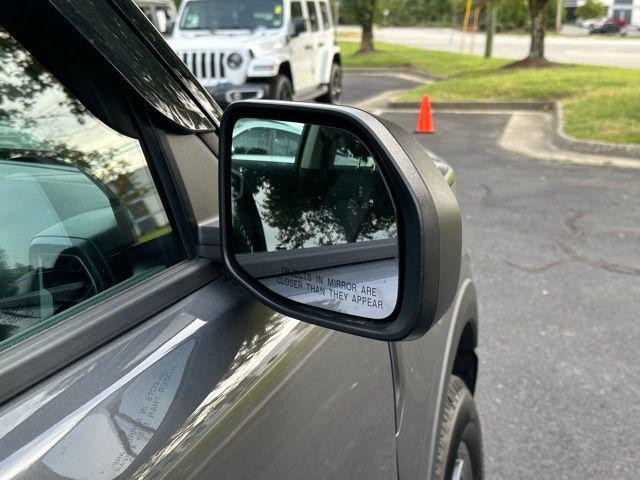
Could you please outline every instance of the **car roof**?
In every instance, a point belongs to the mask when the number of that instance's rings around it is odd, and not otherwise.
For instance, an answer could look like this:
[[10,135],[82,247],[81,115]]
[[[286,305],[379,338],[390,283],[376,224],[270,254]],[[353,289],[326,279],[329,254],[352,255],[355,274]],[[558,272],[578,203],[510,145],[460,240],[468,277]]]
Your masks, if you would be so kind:
[[254,128],[258,128],[262,127],[272,129],[276,129],[302,135],[304,124],[297,122],[291,122],[267,119],[252,119],[239,119],[234,128],[234,136],[244,131]]

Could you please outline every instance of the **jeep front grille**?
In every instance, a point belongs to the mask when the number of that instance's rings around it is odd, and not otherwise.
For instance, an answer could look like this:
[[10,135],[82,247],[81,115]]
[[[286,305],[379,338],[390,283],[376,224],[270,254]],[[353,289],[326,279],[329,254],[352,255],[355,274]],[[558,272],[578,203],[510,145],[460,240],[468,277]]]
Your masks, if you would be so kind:
[[176,52],[191,71],[198,79],[215,80],[220,80],[225,78],[225,69],[224,60],[225,54],[220,52],[200,51],[189,51],[181,50]]

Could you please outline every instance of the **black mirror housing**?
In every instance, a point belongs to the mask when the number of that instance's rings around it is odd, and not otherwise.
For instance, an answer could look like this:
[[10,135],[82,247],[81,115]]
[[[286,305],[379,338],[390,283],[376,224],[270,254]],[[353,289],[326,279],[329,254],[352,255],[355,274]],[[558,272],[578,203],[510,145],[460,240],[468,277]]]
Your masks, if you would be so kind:
[[[275,101],[240,101],[232,104],[225,110],[221,123],[219,168],[220,220],[225,267],[237,281],[269,307],[285,315],[324,327],[365,337],[388,341],[417,338],[426,333],[450,307],[458,289],[462,252],[461,218],[458,203],[453,191],[426,150],[407,132],[396,124],[355,108],[329,105]],[[375,158],[386,183],[396,210],[398,247],[398,294],[396,307],[392,314],[383,321],[371,320],[296,302],[274,293],[239,265],[233,247],[232,192],[233,173],[231,166],[233,132],[236,121],[247,118],[309,123],[339,128],[354,135],[363,142]]]
[[306,24],[306,20],[303,18],[295,18],[293,24],[293,28],[292,37],[295,37],[306,31],[307,26]]

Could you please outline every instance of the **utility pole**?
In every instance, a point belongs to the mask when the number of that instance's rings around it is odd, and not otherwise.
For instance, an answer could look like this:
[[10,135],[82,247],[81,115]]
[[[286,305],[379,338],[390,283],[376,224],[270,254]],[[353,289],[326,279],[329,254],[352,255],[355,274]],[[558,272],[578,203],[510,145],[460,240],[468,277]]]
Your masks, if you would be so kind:
[[562,16],[564,5],[564,4],[563,0],[557,0],[556,9],[555,29],[557,33],[561,33],[560,32],[562,28]]
[[474,54],[475,47],[475,43],[478,27],[478,22],[480,10],[480,6],[476,6],[473,15],[472,36],[470,50],[470,54]]
[[494,1],[488,3],[486,35],[485,52],[485,58],[491,58],[492,54],[493,44],[496,28],[497,20],[497,8]]
[[464,46],[465,34],[468,28],[469,23],[472,4],[472,0],[467,0],[464,18],[462,27],[461,31],[460,50],[461,54],[463,52]]

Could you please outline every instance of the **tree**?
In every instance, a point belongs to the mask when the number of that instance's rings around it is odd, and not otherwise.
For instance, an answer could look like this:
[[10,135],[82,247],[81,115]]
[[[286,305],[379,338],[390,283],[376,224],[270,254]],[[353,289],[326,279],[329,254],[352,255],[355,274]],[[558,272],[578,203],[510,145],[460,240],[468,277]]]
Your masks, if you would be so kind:
[[510,64],[506,66],[507,68],[520,67],[547,67],[555,65],[544,57],[544,46],[545,32],[547,20],[547,14],[551,0],[529,0],[528,5],[530,20],[530,34],[531,38],[529,55],[524,59]]
[[529,0],[529,9],[531,21],[531,41],[529,58],[535,61],[540,60],[544,60],[544,43],[546,19],[546,10],[549,0]]
[[591,18],[595,18],[604,16],[606,12],[606,8],[604,4],[596,0],[587,0],[584,4],[576,8],[575,13],[577,17],[589,19]]
[[341,3],[342,15],[349,20],[353,21],[362,27],[361,45],[358,54],[367,53],[374,51],[373,32],[374,21],[379,13],[380,5],[379,0],[345,0]]

